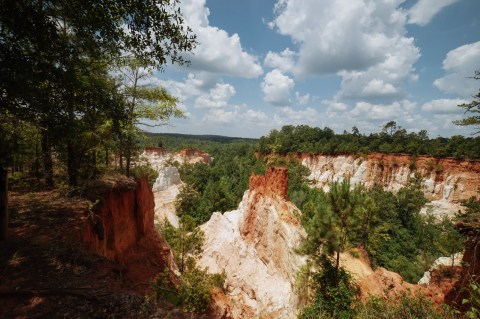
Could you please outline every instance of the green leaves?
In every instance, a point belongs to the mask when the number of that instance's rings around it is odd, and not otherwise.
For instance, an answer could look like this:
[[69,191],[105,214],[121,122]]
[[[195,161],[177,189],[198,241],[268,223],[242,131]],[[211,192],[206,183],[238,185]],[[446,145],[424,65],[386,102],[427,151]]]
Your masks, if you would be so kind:
[[[457,106],[464,109],[466,113],[480,113],[480,90],[474,97],[473,101],[467,104],[461,104]],[[454,124],[462,126],[475,126],[480,127],[480,115],[472,115],[460,120],[453,121]],[[473,78],[480,81],[480,70],[476,70]],[[480,133],[480,129],[479,131],[477,127],[477,131],[474,132],[473,135]]]

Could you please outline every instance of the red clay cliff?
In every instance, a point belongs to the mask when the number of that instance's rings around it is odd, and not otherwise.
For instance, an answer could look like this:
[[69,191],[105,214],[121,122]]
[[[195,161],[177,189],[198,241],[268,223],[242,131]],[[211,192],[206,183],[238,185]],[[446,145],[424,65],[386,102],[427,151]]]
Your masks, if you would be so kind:
[[98,187],[95,196],[100,199],[91,211],[83,235],[83,241],[91,251],[108,259],[119,263],[128,278],[137,283],[146,283],[160,273],[167,267],[172,270],[177,270],[170,247],[164,238],[160,237],[154,229],[154,196],[146,177],[137,182],[124,178],[107,182]]

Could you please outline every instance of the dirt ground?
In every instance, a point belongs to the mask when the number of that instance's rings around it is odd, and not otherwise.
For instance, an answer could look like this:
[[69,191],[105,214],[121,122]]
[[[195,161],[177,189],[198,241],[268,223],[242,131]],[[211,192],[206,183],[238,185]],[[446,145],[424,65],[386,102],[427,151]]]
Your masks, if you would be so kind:
[[81,242],[82,229],[90,203],[84,199],[67,197],[60,189],[51,191],[9,192],[9,224],[8,241],[0,244],[0,318],[199,318],[199,315],[184,313],[175,307],[165,302],[159,301],[154,302],[152,296],[139,294],[138,283],[129,282],[122,274],[125,270],[118,267],[118,265],[101,257],[92,255],[84,251]]

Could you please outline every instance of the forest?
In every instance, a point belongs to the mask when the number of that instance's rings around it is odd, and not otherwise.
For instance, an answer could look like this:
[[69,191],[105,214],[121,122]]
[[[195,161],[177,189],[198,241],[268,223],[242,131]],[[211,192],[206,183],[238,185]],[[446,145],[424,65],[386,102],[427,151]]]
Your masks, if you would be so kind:
[[263,154],[276,153],[284,155],[294,153],[329,154],[365,154],[376,153],[399,154],[426,155],[437,157],[452,157],[458,159],[480,159],[480,136],[465,137],[460,135],[445,137],[438,136],[430,139],[427,131],[423,130],[416,132],[408,132],[394,121],[389,121],[383,125],[382,129],[379,133],[361,134],[357,128],[353,127],[351,132],[345,131],[341,134],[337,134],[331,129],[327,127],[323,129],[317,127],[313,128],[305,125],[294,126],[290,125],[284,126],[279,130],[273,130],[266,136],[260,138],[258,151]]

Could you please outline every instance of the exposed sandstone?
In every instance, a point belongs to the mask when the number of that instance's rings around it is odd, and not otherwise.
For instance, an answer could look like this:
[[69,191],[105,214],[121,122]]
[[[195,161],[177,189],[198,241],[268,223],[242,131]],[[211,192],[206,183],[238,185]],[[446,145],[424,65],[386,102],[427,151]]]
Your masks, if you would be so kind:
[[298,304],[298,300],[293,289],[295,273],[304,262],[304,258],[296,254],[295,250],[306,235],[298,220],[299,211],[292,203],[286,201],[287,171],[282,168],[270,168],[264,177],[252,175],[250,189],[245,194],[237,210],[224,213],[214,213],[209,221],[201,227],[205,234],[204,252],[197,265],[201,267],[207,267],[211,273],[226,273],[226,300],[220,299],[228,308],[229,315],[233,318],[295,318]]
[[442,305],[445,301],[446,296],[452,288],[458,279],[458,273],[461,267],[455,267],[452,272],[451,276],[446,277],[442,272],[437,269],[430,270],[430,280],[428,284],[419,285],[407,283],[399,274],[389,271],[384,268],[379,267],[373,271],[365,251],[358,249],[359,258],[355,258],[348,253],[342,253],[340,259],[341,265],[350,273],[360,289],[360,296],[363,301],[373,296],[384,298],[396,298],[403,293],[413,295],[417,293],[421,293],[430,299],[437,305]]
[[436,215],[453,215],[461,209],[461,201],[475,195],[480,177],[480,162],[460,160],[448,158],[442,159],[426,156],[420,156],[385,154],[371,154],[363,156],[345,155],[335,155],[337,156],[304,154],[299,156],[301,163],[310,169],[311,173],[309,179],[314,181],[315,185],[328,191],[330,182],[341,181],[349,176],[353,185],[361,183],[367,187],[371,187],[376,184],[383,186],[386,190],[397,191],[408,183],[409,179],[414,176],[414,173],[419,173],[423,179],[423,190],[426,196],[431,202],[424,207],[423,212],[429,211]]
[[145,159],[159,174],[153,186],[153,190],[155,198],[155,216],[162,222],[166,219],[173,227],[179,227],[179,221],[176,214],[175,203],[176,197],[180,192],[183,186],[178,169],[172,165],[175,161],[180,164],[211,163],[213,159],[209,154],[203,151],[195,149],[186,149],[175,152],[168,152],[166,149],[154,147],[146,147],[141,157]]
[[154,229],[154,197],[146,177],[136,183],[124,177],[119,177],[117,181],[112,180],[98,188],[98,191],[92,190],[92,196],[100,202],[91,210],[83,235],[83,241],[91,251],[110,260],[118,262],[125,271],[125,276],[138,283],[146,283],[167,267],[176,273],[177,269],[170,247],[164,238],[160,237]]

